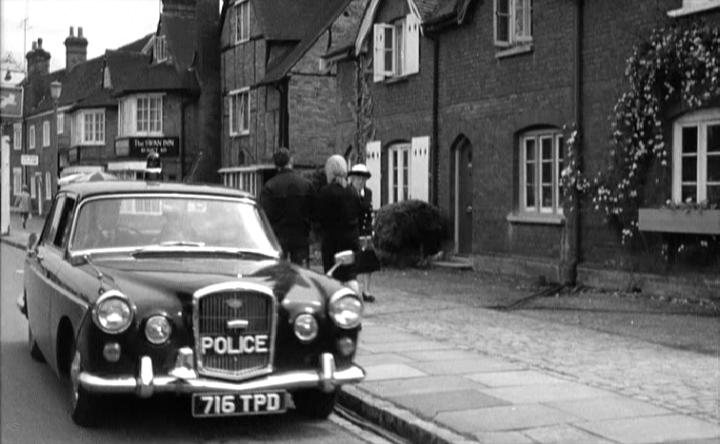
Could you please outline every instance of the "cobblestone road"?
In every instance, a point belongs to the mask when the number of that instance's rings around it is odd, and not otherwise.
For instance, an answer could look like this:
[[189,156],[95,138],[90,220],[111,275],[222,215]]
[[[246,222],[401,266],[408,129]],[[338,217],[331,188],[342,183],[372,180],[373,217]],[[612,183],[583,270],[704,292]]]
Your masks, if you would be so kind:
[[[460,287],[457,282],[448,282],[442,294],[435,297],[415,291],[404,291],[403,284],[388,273],[375,279],[374,293],[378,296],[378,302],[367,306],[366,316],[375,323],[416,333],[433,339],[448,341],[463,348],[475,350],[538,368],[590,385],[606,389],[679,412],[720,423],[720,360],[718,354],[699,353],[663,346],[635,338],[541,320],[515,313],[501,312],[478,307],[476,301],[484,297],[497,298],[497,294],[506,291],[505,297],[518,297],[520,293],[495,286],[476,285],[472,291]],[[713,319],[715,330],[706,333],[717,336],[720,343],[720,319]],[[431,272],[427,276],[427,286],[437,285]],[[422,286],[422,282],[414,281],[413,287]],[[489,291],[497,293],[493,295],[478,294]]]

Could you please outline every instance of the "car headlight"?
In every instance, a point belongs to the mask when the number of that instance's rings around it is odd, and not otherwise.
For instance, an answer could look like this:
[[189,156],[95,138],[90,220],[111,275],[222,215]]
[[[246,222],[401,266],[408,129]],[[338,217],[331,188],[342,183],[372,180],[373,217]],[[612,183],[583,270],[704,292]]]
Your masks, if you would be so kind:
[[306,343],[311,341],[317,337],[318,331],[318,324],[314,316],[310,314],[305,313],[297,316],[294,322],[294,331],[296,336],[301,342]]
[[361,321],[363,308],[363,304],[355,293],[349,289],[345,288],[337,291],[331,296],[328,309],[329,315],[338,327],[348,329],[357,327]]
[[93,319],[95,323],[102,331],[112,334],[117,334],[126,330],[132,322],[134,315],[134,311],[126,296],[117,290],[111,290],[101,295],[93,309]]
[[166,317],[161,315],[150,316],[146,322],[144,331],[147,339],[150,343],[158,345],[164,343],[169,339],[172,329],[170,323]]

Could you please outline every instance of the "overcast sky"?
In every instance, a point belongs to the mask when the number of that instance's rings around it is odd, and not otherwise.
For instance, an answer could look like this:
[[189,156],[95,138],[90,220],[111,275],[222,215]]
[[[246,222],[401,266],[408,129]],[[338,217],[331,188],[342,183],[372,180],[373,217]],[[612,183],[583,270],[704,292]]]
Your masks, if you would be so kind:
[[[77,28],[82,26],[84,37],[88,40],[87,59],[103,55],[106,49],[115,49],[156,30],[160,9],[160,0],[0,0],[0,14],[2,34],[0,41],[0,56],[4,59],[9,51],[17,62],[23,64],[24,54],[31,49],[32,42],[42,37],[43,48],[51,54],[50,65],[51,71],[63,68],[66,62],[64,40],[69,34],[69,28],[73,26],[77,36]],[[24,38],[23,20],[28,17],[26,36]]]

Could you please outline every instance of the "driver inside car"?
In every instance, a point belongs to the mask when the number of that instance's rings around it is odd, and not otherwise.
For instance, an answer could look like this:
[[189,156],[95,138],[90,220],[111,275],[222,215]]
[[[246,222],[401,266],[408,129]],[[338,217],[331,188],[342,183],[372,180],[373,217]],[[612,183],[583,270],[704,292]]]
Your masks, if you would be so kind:
[[79,230],[78,232],[83,234],[76,246],[79,249],[112,247],[118,245],[117,227],[120,205],[120,201],[115,199],[92,202],[86,205],[81,214],[78,224]]

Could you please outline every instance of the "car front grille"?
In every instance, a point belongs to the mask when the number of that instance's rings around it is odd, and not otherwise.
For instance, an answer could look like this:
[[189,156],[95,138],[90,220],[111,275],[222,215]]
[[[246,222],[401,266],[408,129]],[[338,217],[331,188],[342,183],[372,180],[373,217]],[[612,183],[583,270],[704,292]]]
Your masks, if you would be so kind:
[[275,300],[270,289],[260,286],[237,282],[207,287],[196,292],[194,299],[194,324],[197,362],[198,372],[203,375],[237,380],[252,377],[272,371],[276,317]]

